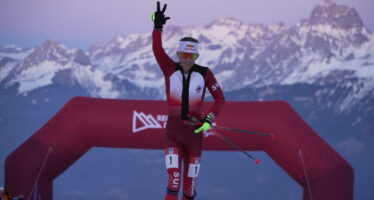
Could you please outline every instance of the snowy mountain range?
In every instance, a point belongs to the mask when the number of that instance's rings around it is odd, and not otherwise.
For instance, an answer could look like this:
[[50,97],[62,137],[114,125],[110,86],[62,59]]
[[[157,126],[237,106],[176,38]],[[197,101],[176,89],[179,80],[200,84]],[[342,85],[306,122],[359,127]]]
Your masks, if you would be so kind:
[[[111,89],[112,85],[110,81],[104,79],[104,73],[98,70],[94,70],[90,62],[90,60],[82,50],[69,49],[60,43],[53,41],[46,41],[44,44],[31,50],[29,54],[24,58],[25,51],[19,50],[19,55],[14,55],[14,62],[16,57],[20,58],[18,64],[14,66],[11,62],[4,62],[4,66],[0,65],[2,70],[4,67],[4,72],[9,72],[4,76],[3,74],[4,89],[18,83],[18,94],[26,94],[34,89],[50,85],[55,83],[66,84],[78,84],[89,91],[94,96],[116,97],[119,94]],[[4,53],[2,61],[9,59],[8,55]]]
[[[269,85],[288,85],[296,83],[316,83],[325,77],[331,78],[334,74],[345,72],[358,78],[354,91],[355,100],[360,100],[369,91],[374,90],[374,35],[366,29],[356,10],[343,5],[338,5],[330,1],[316,5],[309,19],[303,20],[293,26],[288,28],[280,24],[270,26],[246,24],[231,18],[221,18],[204,27],[183,27],[168,25],[163,32],[164,47],[169,55],[176,59],[175,53],[180,38],[189,35],[198,39],[201,44],[201,56],[196,62],[212,68],[225,91],[231,91],[243,88],[247,86],[258,87]],[[93,44],[87,52],[75,49],[71,49],[56,41],[47,41],[40,46],[30,49],[23,49],[13,46],[0,47],[0,88],[5,89],[17,83],[18,94],[26,94],[34,89],[57,83],[71,85],[78,85],[85,89],[93,96],[115,98],[129,98],[135,89],[143,93],[154,90],[155,98],[163,98],[163,77],[155,61],[151,48],[151,33],[125,36],[119,36],[108,42],[100,42]],[[347,105],[355,104],[351,97],[347,96],[345,101]],[[125,82],[131,86],[125,89],[121,86]],[[350,107],[343,106],[342,111]]]
[[[179,39],[185,36],[191,36],[200,40],[201,54],[196,63],[212,68],[228,100],[287,100],[310,125],[340,153],[353,164],[358,177],[355,185],[359,194],[357,199],[374,199],[368,181],[374,178],[372,157],[374,137],[373,133],[374,125],[374,34],[365,27],[357,11],[353,8],[327,0],[315,6],[308,19],[304,19],[289,28],[280,23],[275,25],[247,24],[232,18],[221,18],[204,27],[183,27],[167,24],[163,32],[163,44],[167,53],[175,60]],[[153,55],[152,49],[151,26],[148,34],[134,34],[126,36],[118,36],[107,42],[96,42],[87,51],[69,48],[57,41],[47,40],[42,45],[31,48],[23,48],[12,45],[0,47],[0,130],[5,133],[0,139],[0,147],[7,147],[8,152],[15,149],[15,145],[26,139],[36,129],[53,115],[73,95],[86,95],[107,98],[144,99],[164,99],[164,79]],[[265,187],[267,190],[273,182],[270,178]],[[12,133],[24,132],[22,137]],[[25,123],[25,128],[16,123]],[[266,176],[267,170],[263,175],[260,179]],[[6,155],[0,155],[3,160]]]
[[[286,27],[281,23],[276,25],[246,24],[231,18],[221,18],[204,27],[183,27],[167,25],[163,33],[163,44],[167,53],[175,60],[179,39],[185,36],[193,36],[201,42],[200,56],[196,63],[210,67],[214,72],[217,79],[226,93],[248,88],[261,88],[273,85],[286,86],[297,84],[308,84],[321,86],[313,94],[321,103],[323,99],[329,99],[328,103],[322,103],[321,107],[334,110],[334,114],[349,113],[354,109],[369,113],[373,106],[364,104],[374,98],[374,35],[364,25],[356,9],[327,0],[316,5],[308,19],[303,19],[294,26]],[[48,40],[40,46],[28,49],[11,46],[0,47],[0,90],[15,89],[17,94],[25,96],[36,89],[56,85],[79,87],[91,96],[109,98],[133,98],[164,99],[164,79],[153,55],[151,31],[145,34],[134,34],[127,36],[119,36],[108,42],[96,42],[85,52],[79,49],[71,49],[56,41]],[[323,87],[333,84],[333,88]],[[339,98],[331,98],[338,93]],[[260,96],[260,100],[267,100]]]

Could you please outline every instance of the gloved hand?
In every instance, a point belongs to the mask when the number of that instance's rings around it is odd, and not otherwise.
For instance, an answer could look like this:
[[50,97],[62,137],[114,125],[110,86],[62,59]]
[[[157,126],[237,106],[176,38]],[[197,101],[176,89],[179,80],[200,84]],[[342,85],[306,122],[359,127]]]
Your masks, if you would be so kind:
[[161,2],[157,1],[157,11],[152,14],[152,17],[151,17],[154,22],[154,28],[159,30],[162,31],[163,27],[163,26],[166,22],[166,21],[170,19],[170,17],[165,17],[164,11],[165,13],[167,6],[167,4],[164,4],[162,11],[160,9],[160,3]]
[[213,113],[210,113],[203,118],[199,120],[201,125],[201,126],[193,132],[198,133],[202,132],[200,131],[205,131],[209,130],[212,126],[212,121],[214,120],[215,116]]

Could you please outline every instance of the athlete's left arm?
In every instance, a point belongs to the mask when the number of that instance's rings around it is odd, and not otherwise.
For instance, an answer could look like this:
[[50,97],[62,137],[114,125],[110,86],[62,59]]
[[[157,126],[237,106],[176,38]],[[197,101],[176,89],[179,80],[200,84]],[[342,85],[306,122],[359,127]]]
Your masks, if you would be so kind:
[[212,107],[210,108],[209,113],[211,112],[215,114],[216,117],[219,113],[225,101],[224,95],[220,86],[216,80],[212,71],[208,68],[205,77],[206,85],[209,91],[210,92],[214,99],[214,103]]

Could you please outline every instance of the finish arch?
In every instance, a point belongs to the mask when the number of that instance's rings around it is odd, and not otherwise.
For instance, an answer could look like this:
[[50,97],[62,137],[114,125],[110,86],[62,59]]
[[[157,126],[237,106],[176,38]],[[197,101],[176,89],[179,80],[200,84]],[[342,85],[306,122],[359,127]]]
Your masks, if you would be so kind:
[[[167,118],[167,106],[165,101],[127,100],[105,99],[82,97],[74,97],[54,116],[39,130],[7,157],[5,165],[5,189],[13,194],[21,194],[28,198],[31,194],[34,200],[44,199],[49,200],[53,199],[53,180],[62,173],[92,147],[107,147],[153,149],[163,149],[164,128]],[[348,200],[353,200],[353,170],[347,161],[343,158],[314,131],[294,110],[289,104],[283,101],[271,101],[267,102],[226,102],[220,115],[216,120],[217,124],[242,129],[275,134],[275,139],[253,135],[223,132],[219,132],[246,150],[264,151],[294,179],[304,190],[303,200],[329,200],[333,199]],[[234,150],[217,137],[207,134],[204,143],[204,150]],[[206,102],[204,108],[212,104]]]

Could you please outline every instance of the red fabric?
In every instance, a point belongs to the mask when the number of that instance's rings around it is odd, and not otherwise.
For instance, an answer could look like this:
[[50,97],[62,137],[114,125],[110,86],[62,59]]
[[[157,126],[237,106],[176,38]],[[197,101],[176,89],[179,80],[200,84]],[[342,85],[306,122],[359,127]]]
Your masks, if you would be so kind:
[[167,164],[168,181],[168,185],[167,186],[170,190],[175,191],[179,191],[181,182],[182,181],[181,170],[182,159],[181,159],[183,155],[182,152],[183,152],[182,149],[181,149],[175,145],[174,146],[170,146],[170,147],[165,149],[165,162],[170,162],[171,165],[172,161],[170,154],[171,155],[177,156],[177,159],[173,161],[175,164],[178,163],[177,166],[170,167],[169,168]]
[[[175,76],[175,72],[179,73],[175,62],[166,54],[164,49],[162,45],[162,41],[161,37],[162,33],[161,31],[155,29],[152,34],[153,40],[153,49],[154,55],[164,75],[165,79],[165,87],[169,109],[169,115],[181,115],[181,108],[182,104],[181,95],[173,95],[171,89],[172,84],[175,91],[175,86],[171,81],[171,76]],[[205,86],[206,86],[212,95],[215,100],[214,104],[211,107],[208,112],[212,112],[216,115],[218,115],[225,101],[223,93],[220,86],[217,82],[212,72],[209,68],[194,65],[193,70],[195,69],[199,71],[206,71],[204,77],[205,85],[204,87],[198,90],[202,90],[202,98],[198,99],[193,99],[191,94],[189,97],[189,111],[192,113],[200,114],[200,107],[203,103],[205,92]],[[183,90],[180,87],[179,90]],[[203,68],[205,69],[198,69]]]
[[[192,178],[188,176],[189,164],[196,161],[195,160],[197,157],[200,163],[203,138],[203,134],[197,134],[193,132],[196,127],[187,125],[184,121],[178,117],[173,117],[169,117],[168,124],[166,128],[166,144],[165,155],[170,154],[170,148],[173,153],[178,155],[178,168],[171,168],[167,169],[168,175],[168,185],[167,187],[173,190],[179,190],[182,179],[181,175],[182,169],[181,165],[183,159],[183,190],[185,194],[192,195],[191,193],[195,188],[195,184],[197,177]],[[169,162],[168,158],[166,158],[166,162]]]
[[[190,165],[192,164],[196,164],[200,165],[201,160],[201,156],[188,156],[190,157],[184,156],[184,175],[183,194],[188,196],[191,197],[194,195],[197,178],[199,169],[197,167],[193,166]],[[194,174],[196,173],[196,176],[190,175],[191,174],[189,173]]]
[[167,194],[165,198],[165,200],[178,200],[178,195],[173,195]]
[[185,123],[186,121],[182,120],[178,117],[169,117],[165,132],[166,138],[166,148],[171,147],[176,147],[180,148],[182,153],[183,152],[188,153],[187,157],[188,156],[199,156],[201,155],[202,143],[203,135],[194,133],[194,131],[196,128],[195,126],[191,126]]
[[[167,103],[163,101],[120,100],[77,97],[71,100],[54,116],[47,123],[7,157],[5,164],[5,189],[15,195],[22,194],[27,198],[32,189],[42,165],[45,159],[45,164],[37,182],[38,186],[38,193],[43,199],[52,200],[52,181],[62,173],[92,147],[107,147],[153,149],[165,149],[165,142],[164,117],[167,113]],[[264,151],[304,189],[304,200],[309,200],[308,186],[302,167],[306,169],[314,200],[329,200],[333,199],[346,200],[353,200],[353,170],[349,163],[344,159],[313,130],[286,102],[280,101],[270,102],[226,102],[219,117],[216,119],[217,125],[241,129],[274,134],[274,140],[265,137],[240,133],[216,130],[245,150]],[[235,150],[217,137],[211,135],[204,138],[203,150]],[[142,128],[138,118],[134,117],[143,112],[142,120],[147,124]],[[213,104],[206,103],[203,110],[208,110]],[[301,161],[300,150],[304,159],[304,166]]]
[[[198,118],[201,118],[201,106],[204,100],[205,93],[207,87],[215,100],[209,111],[218,115],[225,101],[223,93],[212,72],[209,68],[200,66],[195,64],[190,69],[186,78],[183,68],[177,65],[165,52],[162,46],[161,31],[153,30],[153,51],[163,73],[165,78],[165,86],[169,108],[169,117],[166,129],[166,153],[170,148],[174,148],[178,149],[179,154],[179,163],[184,162],[183,190],[186,195],[192,196],[195,186],[197,175],[193,177],[188,176],[191,158],[200,160],[202,145],[202,134],[194,134],[195,127],[186,125],[181,119],[187,119],[187,114],[191,114]],[[179,168],[168,168],[168,188],[175,190],[179,190],[180,173],[182,169],[180,165]],[[174,177],[177,173],[178,177]]]
[[219,113],[225,101],[223,93],[220,86],[217,82],[211,70],[208,68],[206,76],[206,81],[207,87],[210,93],[213,97],[215,101],[213,105],[209,110],[209,112],[215,113],[216,117]]
[[166,53],[162,46],[162,42],[161,38],[162,32],[157,30],[154,30],[152,34],[153,41],[153,45],[152,46],[154,55],[156,59],[159,64],[162,71],[165,77],[167,77],[171,75],[174,71],[174,67],[175,63]]

